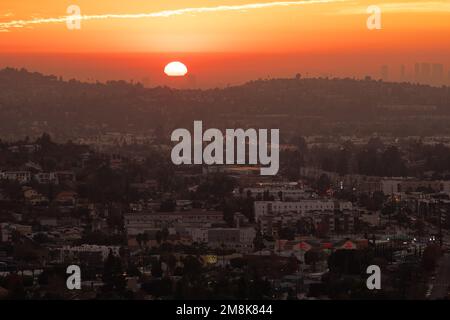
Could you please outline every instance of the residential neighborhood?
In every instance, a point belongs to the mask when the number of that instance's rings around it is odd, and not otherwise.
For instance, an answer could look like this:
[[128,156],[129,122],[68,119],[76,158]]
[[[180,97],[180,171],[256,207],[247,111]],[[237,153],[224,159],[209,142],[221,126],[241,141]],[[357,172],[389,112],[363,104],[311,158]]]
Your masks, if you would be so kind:
[[[285,158],[294,150],[305,148],[297,172],[283,169],[280,174],[269,179],[250,167],[245,170],[238,166],[171,166],[165,160],[171,149],[137,144],[100,150],[87,145],[55,142],[45,133],[33,143],[34,148],[25,148],[22,142],[1,142],[0,149],[0,284],[3,297],[26,299],[106,299],[110,298],[143,299],[205,299],[212,294],[225,299],[235,297],[246,299],[411,299],[446,298],[449,293],[438,284],[450,280],[438,278],[440,265],[449,259],[450,239],[450,177],[438,171],[418,176],[382,176],[361,173],[354,157],[362,157],[353,148],[373,148],[375,139],[360,147],[350,147],[344,160],[340,148],[317,152],[315,145],[305,142],[297,146],[291,143]],[[82,290],[69,291],[65,285],[66,267],[76,265],[82,269]],[[382,290],[368,290],[366,268],[375,264],[382,269]],[[414,168],[405,152],[411,142],[405,141],[394,146],[402,158],[388,160],[404,167],[403,174]],[[345,170],[332,171],[328,156],[337,151],[337,161],[345,161]],[[378,147],[378,152],[394,147],[388,145]],[[424,172],[428,172],[427,163],[422,163]],[[317,160],[323,153],[326,160]],[[409,157],[419,157],[418,152]]]

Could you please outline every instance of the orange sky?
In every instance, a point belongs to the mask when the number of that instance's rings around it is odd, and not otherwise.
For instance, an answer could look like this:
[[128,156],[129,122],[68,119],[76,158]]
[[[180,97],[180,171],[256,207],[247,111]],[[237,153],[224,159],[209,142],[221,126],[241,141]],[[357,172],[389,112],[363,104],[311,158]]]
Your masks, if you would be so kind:
[[[291,74],[298,71],[342,74],[350,70],[356,75],[373,72],[382,64],[412,63],[416,60],[450,64],[450,0],[435,1],[421,0],[412,1],[396,0],[310,0],[314,3],[269,1],[265,0],[176,0],[156,1],[131,0],[123,1],[101,0],[2,0],[0,6],[0,67],[7,65],[24,66],[44,72],[49,71],[69,76],[77,76],[76,72],[68,71],[79,69],[81,79],[87,76],[88,64],[92,64],[92,77],[96,77],[96,73],[118,78],[141,77],[141,74],[126,72],[114,65],[124,60],[111,53],[128,53],[127,58],[132,53],[162,53],[143,63],[144,56],[134,55],[128,64],[154,72],[171,57],[188,60],[190,72],[200,76],[210,70],[220,77],[224,76],[217,70],[233,68],[238,80],[256,76]],[[68,30],[64,22],[47,22],[49,18],[64,18],[67,8],[71,4],[79,5],[82,14],[92,17],[81,21],[81,30]],[[367,15],[366,8],[374,3],[382,9],[382,30],[368,30],[366,26]],[[98,59],[110,62],[103,65],[104,70],[110,70],[102,73],[90,59]],[[90,53],[90,56],[72,56],[73,65],[68,65],[67,54]],[[139,17],[140,14],[157,14],[168,10],[168,17],[155,16]],[[256,71],[245,70],[246,60],[250,65],[255,64]],[[116,14],[116,18],[99,19],[106,14]],[[218,82],[233,82],[233,77],[225,77]],[[216,8],[205,11],[197,8]],[[264,70],[260,70],[260,63],[264,66]],[[303,64],[298,59],[309,62]],[[239,56],[234,53],[245,53]]]

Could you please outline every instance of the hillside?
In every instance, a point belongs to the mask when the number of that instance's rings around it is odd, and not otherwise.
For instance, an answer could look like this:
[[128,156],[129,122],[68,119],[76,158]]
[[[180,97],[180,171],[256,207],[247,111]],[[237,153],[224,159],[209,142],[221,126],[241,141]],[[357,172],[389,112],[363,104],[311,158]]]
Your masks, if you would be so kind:
[[43,132],[48,132],[58,139],[66,139],[114,131],[144,133],[157,127],[164,132],[180,126],[188,126],[197,118],[212,126],[222,127],[230,126],[281,127],[285,132],[307,134],[329,134],[344,133],[351,128],[354,133],[366,134],[377,133],[404,135],[424,135],[450,133],[450,87],[441,88],[404,83],[389,83],[371,80],[308,78],[273,79],[253,81],[240,86],[203,90],[178,90],[165,87],[145,88],[140,84],[115,81],[104,83],[85,83],[74,80],[66,81],[54,76],[7,68],[0,71],[0,133],[5,139],[39,135]]

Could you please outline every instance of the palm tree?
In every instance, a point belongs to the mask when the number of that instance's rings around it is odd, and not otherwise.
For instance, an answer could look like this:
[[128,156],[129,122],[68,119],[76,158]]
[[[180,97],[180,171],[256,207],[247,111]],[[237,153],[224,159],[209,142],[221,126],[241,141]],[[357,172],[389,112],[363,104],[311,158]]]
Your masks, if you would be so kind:
[[142,236],[142,241],[144,245],[144,246],[146,249],[148,244],[149,238],[147,233],[143,233]]
[[164,242],[167,241],[169,234],[169,232],[167,228],[165,227],[164,227],[161,232],[161,235],[162,239]]
[[142,248],[142,242],[143,234],[139,234],[136,236],[136,240],[140,248],[141,246]]

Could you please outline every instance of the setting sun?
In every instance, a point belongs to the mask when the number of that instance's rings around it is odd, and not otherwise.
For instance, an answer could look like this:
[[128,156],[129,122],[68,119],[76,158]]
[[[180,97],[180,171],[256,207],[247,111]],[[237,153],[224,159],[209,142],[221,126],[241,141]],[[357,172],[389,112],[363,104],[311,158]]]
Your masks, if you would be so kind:
[[164,73],[169,76],[182,76],[186,75],[188,71],[186,66],[183,63],[176,61],[175,62],[171,62],[165,66]]

